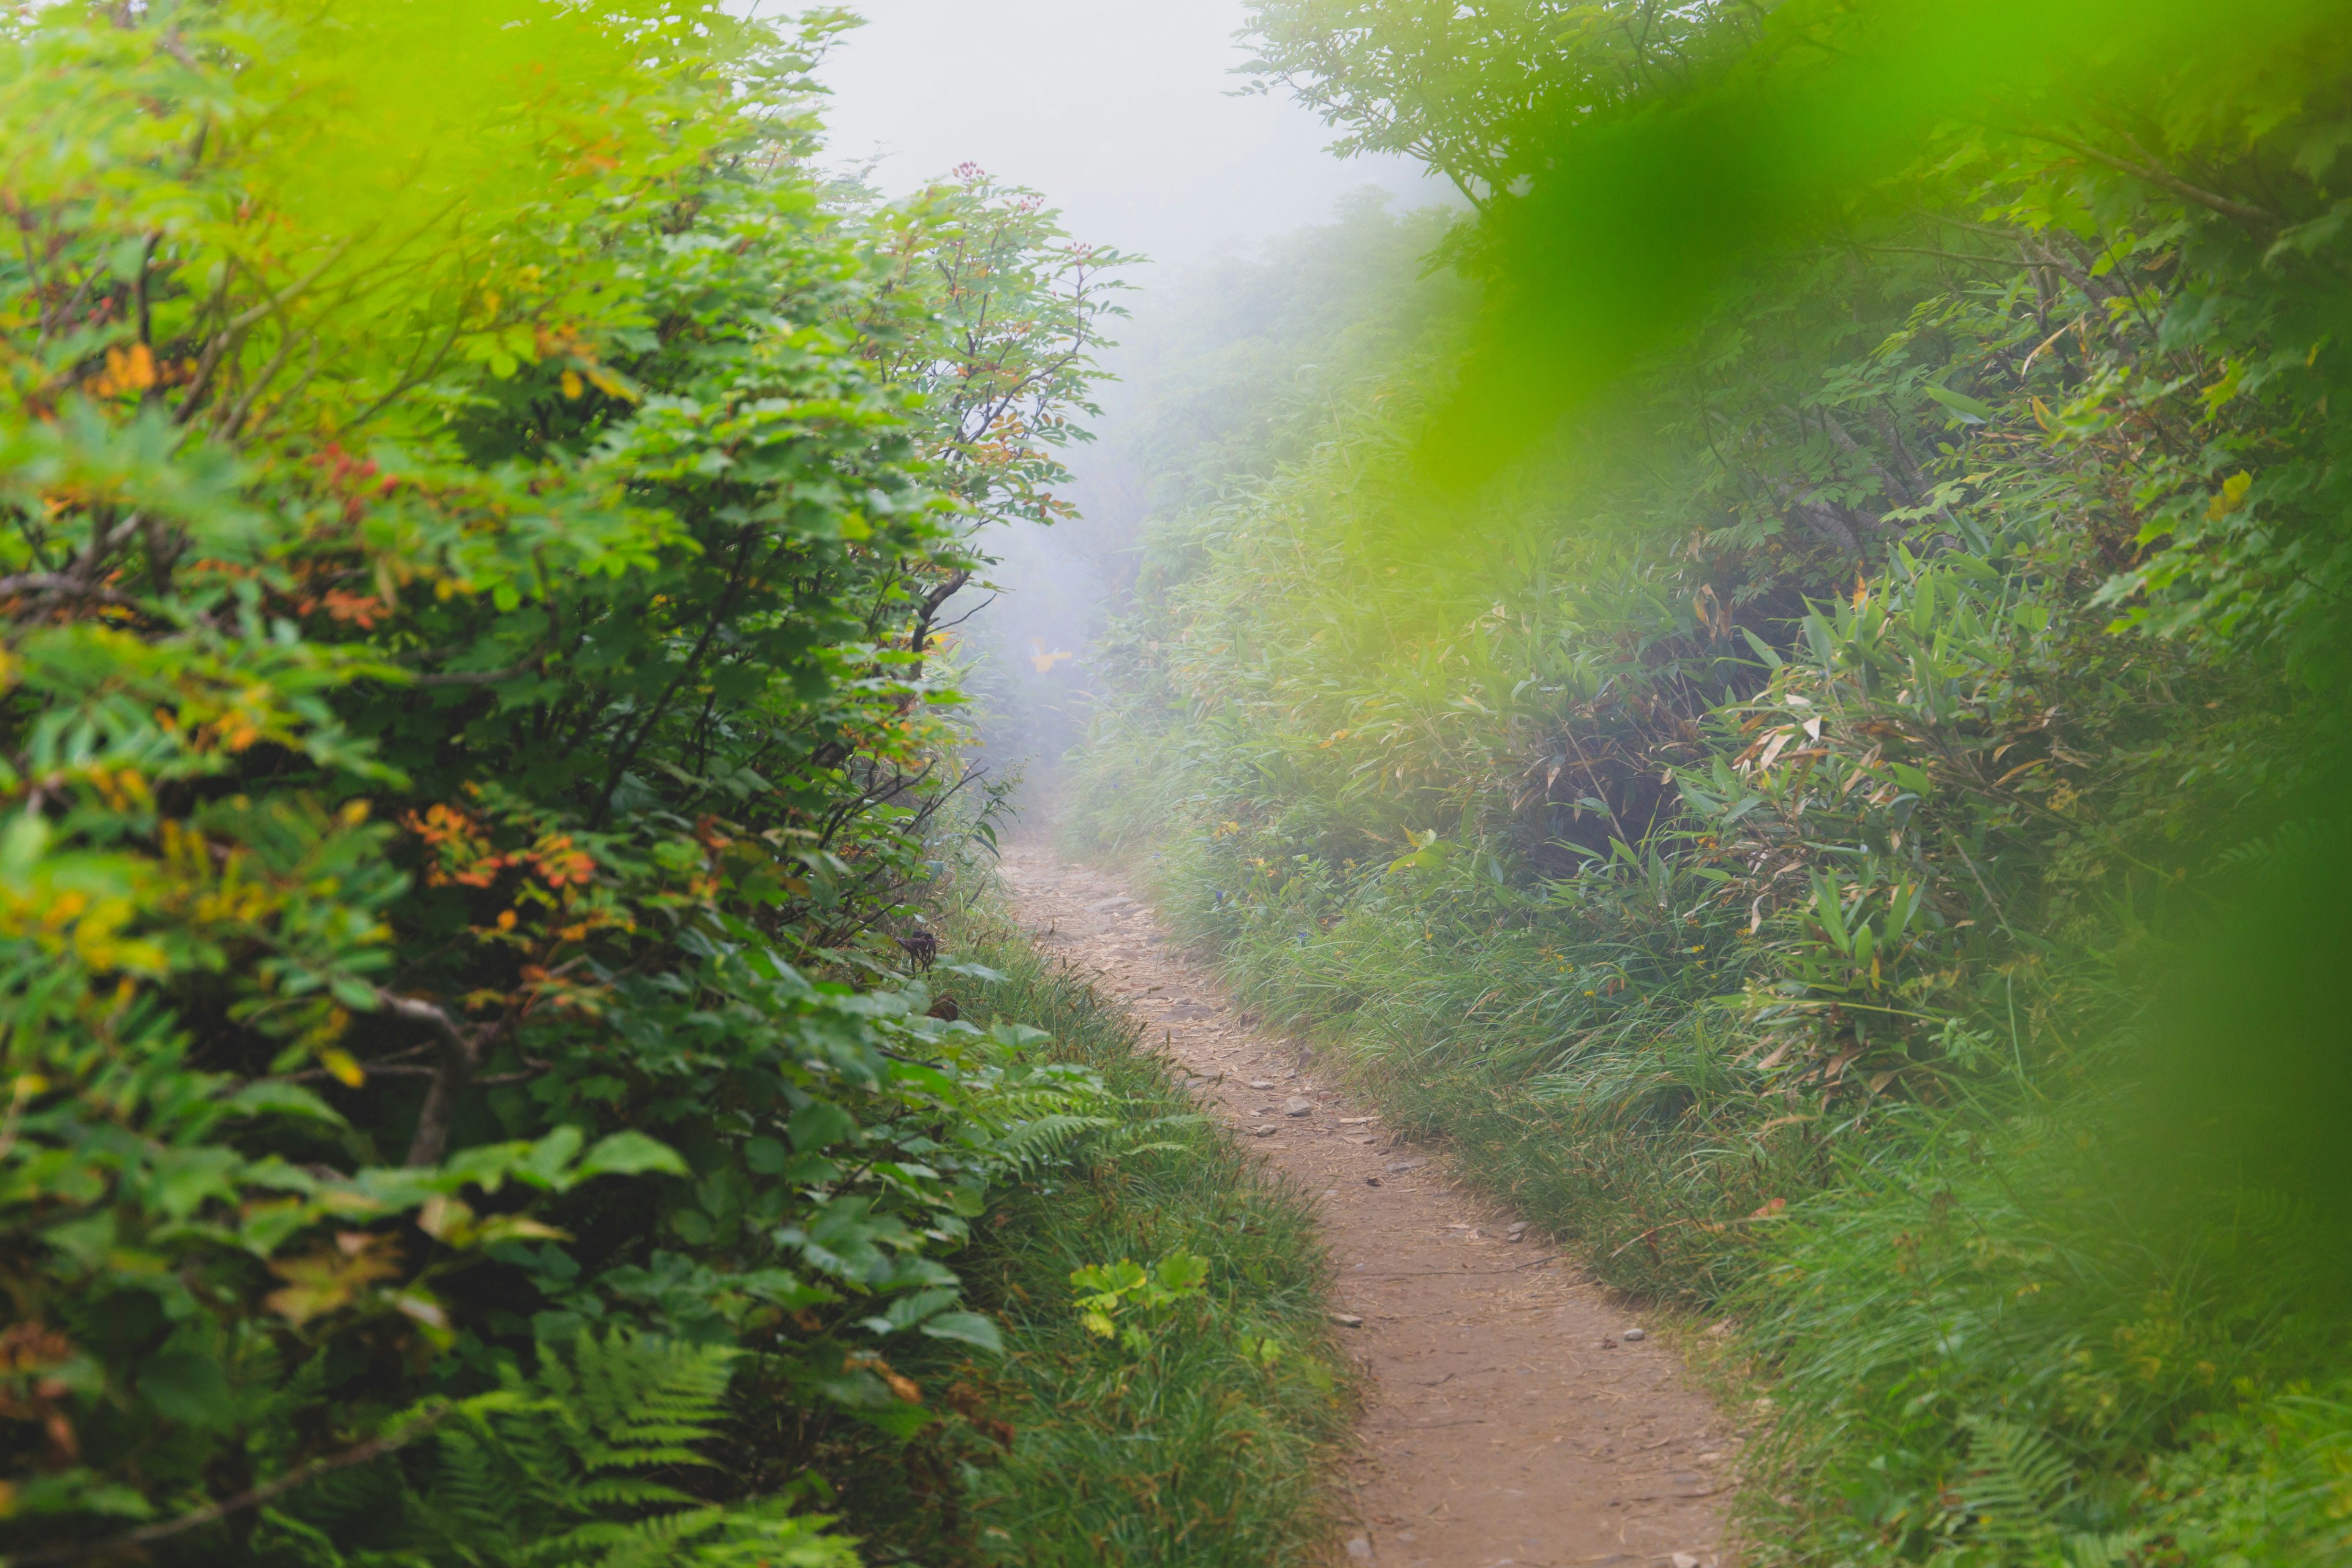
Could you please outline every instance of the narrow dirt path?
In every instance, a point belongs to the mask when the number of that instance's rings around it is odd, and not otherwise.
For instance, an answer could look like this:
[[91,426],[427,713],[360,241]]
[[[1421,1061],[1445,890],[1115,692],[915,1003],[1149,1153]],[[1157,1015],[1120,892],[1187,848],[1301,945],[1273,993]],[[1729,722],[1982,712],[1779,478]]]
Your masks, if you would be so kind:
[[1067,959],[1161,1031],[1205,1108],[1251,1137],[1265,1158],[1316,1192],[1339,1278],[1334,1302],[1372,1383],[1353,1482],[1359,1523],[1344,1545],[1345,1559],[1418,1568],[1551,1568],[1614,1563],[1689,1568],[1716,1563],[1735,1444],[1708,1400],[1685,1385],[1678,1362],[1565,1256],[1452,1181],[1444,1154],[1391,1138],[1369,1108],[1350,1104],[1323,1081],[1305,1051],[1233,1010],[1212,972],[1185,959],[1151,911],[1117,881],[1032,843],[1009,847],[1002,867],[1018,917],[1046,952]]

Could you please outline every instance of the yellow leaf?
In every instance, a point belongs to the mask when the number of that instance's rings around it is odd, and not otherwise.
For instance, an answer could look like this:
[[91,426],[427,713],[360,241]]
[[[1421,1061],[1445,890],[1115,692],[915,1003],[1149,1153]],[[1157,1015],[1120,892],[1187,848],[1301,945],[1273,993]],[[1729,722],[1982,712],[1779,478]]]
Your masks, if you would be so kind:
[[286,1287],[267,1296],[266,1301],[272,1310],[297,1325],[351,1303],[364,1286],[399,1273],[397,1245],[392,1237],[347,1231],[338,1236],[336,1244],[299,1258],[271,1261],[269,1270],[288,1282]]
[[454,1245],[462,1245],[470,1237],[474,1214],[470,1207],[462,1201],[437,1194],[422,1205],[416,1219],[417,1227],[429,1236]]
[[2242,509],[2252,483],[2252,475],[2242,471],[2224,481],[2221,490],[2209,503],[2208,521],[2218,521]]

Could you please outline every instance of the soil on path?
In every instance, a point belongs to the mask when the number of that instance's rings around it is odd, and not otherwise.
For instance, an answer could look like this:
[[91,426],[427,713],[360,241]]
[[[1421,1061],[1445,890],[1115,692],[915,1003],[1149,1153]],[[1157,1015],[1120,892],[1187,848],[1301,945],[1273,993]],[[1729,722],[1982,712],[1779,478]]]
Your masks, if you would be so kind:
[[1115,879],[1028,843],[1009,847],[1002,867],[1020,921],[1047,953],[1066,959],[1164,1036],[1205,1109],[1236,1128],[1268,1161],[1315,1193],[1338,1274],[1332,1304],[1370,1378],[1352,1489],[1358,1519],[1339,1559],[1416,1568],[1559,1568],[1612,1563],[1680,1568],[1716,1563],[1736,1444],[1709,1400],[1685,1384],[1677,1362],[1629,1310],[1538,1235],[1453,1181],[1444,1153],[1390,1137],[1374,1113],[1338,1094],[1306,1051],[1230,1005],[1213,973],[1179,952],[1170,932]]

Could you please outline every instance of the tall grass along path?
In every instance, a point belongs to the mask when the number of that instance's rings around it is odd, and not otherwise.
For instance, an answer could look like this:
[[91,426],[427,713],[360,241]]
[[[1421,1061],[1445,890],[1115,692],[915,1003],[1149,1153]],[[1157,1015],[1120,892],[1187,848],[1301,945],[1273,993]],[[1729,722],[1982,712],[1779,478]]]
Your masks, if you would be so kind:
[[1018,917],[1046,952],[1068,960],[1160,1028],[1203,1110],[1237,1128],[1273,1166],[1316,1194],[1338,1273],[1332,1312],[1348,1331],[1368,1375],[1360,1455],[1350,1477],[1356,1521],[1344,1543],[1345,1559],[1417,1568],[1487,1568],[1490,1564],[1716,1563],[1737,1442],[1709,1401],[1687,1384],[1678,1363],[1632,1311],[1522,1226],[1457,1188],[1442,1156],[1389,1135],[1376,1117],[1322,1085],[1310,1057],[1233,1011],[1210,972],[1187,962],[1150,910],[1110,877],[1059,860],[1047,847],[1011,846],[1002,867]]

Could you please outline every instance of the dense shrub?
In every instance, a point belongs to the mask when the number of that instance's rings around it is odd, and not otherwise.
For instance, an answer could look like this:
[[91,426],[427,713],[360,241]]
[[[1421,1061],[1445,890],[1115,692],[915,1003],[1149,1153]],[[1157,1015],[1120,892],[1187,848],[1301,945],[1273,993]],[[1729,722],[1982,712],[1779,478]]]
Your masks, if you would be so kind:
[[898,945],[962,777],[929,643],[934,612],[974,566],[974,518],[1036,513],[1086,381],[1104,259],[1064,242],[1034,198],[970,175],[900,209],[831,208],[810,169],[806,68],[838,18],[782,34],[709,6],[411,2],[294,6],[190,2],[29,11],[5,24],[0,112],[9,227],[0,330],[0,1026],[10,1084],[1,1135],[0,1526],[12,1562],[843,1562],[847,1549],[789,1513],[808,1447],[845,1415],[903,1435],[941,1417],[887,1358],[906,1339],[995,1344],[948,1265],[992,1182],[1054,1154],[1103,1095],[1086,1069],[1032,1059],[1022,1030],[940,1021]]

